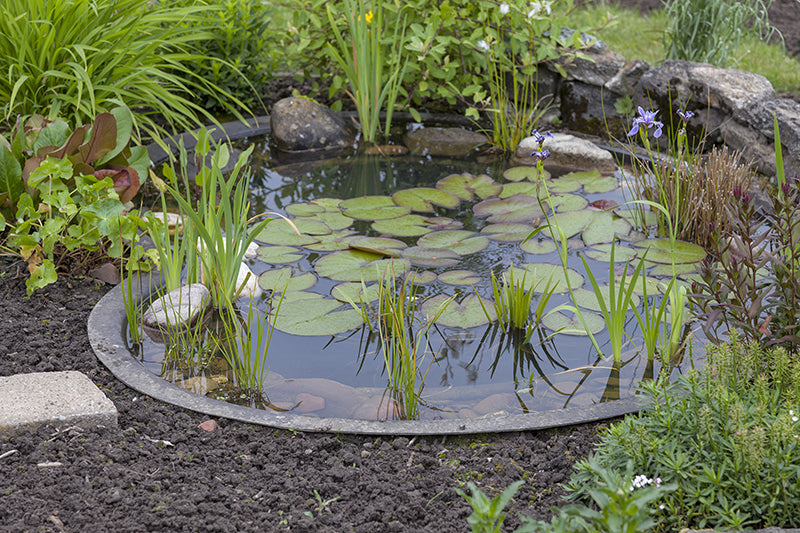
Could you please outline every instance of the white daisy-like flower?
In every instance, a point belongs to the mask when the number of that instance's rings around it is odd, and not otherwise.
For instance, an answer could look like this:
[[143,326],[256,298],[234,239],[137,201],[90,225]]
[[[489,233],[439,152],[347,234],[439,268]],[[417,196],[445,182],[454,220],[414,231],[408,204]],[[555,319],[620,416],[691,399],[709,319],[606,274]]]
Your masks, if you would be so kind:
[[509,13],[510,9],[509,5],[505,2],[499,5],[499,11],[501,15],[505,15]]
[[484,40],[479,40],[476,44],[478,48],[484,51],[488,51],[489,49],[489,44]]

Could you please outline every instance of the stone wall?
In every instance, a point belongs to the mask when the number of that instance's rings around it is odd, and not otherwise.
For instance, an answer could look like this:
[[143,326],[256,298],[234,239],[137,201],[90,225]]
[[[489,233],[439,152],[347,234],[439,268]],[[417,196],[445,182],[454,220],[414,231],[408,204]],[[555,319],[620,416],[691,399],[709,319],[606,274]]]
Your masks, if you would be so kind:
[[615,102],[628,95],[635,106],[661,110],[657,118],[667,125],[677,122],[676,109],[692,110],[696,115],[687,134],[700,139],[705,129],[707,146],[723,143],[741,152],[746,160],[751,160],[758,171],[769,176],[775,176],[773,115],[778,118],[786,176],[800,174],[800,102],[778,97],[769,81],[762,76],[741,70],[719,68],[708,64],[669,60],[652,67],[643,61],[628,61],[598,40],[584,52],[589,59],[574,58],[560,62],[567,75],[540,86],[540,97],[550,93],[559,104],[563,125],[574,130],[606,137],[609,133],[617,139],[624,139],[630,125],[630,118],[621,116],[615,109]]

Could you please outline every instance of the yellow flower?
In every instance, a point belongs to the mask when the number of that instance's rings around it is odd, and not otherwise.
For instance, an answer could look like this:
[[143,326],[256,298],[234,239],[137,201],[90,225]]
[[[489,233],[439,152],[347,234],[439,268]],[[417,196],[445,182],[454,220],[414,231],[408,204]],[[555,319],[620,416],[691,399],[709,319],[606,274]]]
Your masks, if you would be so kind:
[[368,24],[370,24],[373,18],[373,13],[371,10],[365,15],[365,19]]

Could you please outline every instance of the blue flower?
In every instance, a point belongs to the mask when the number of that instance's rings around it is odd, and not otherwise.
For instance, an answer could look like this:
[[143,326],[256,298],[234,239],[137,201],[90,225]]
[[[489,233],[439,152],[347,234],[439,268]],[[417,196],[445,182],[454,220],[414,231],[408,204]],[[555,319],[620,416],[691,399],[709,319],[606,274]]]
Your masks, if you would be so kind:
[[550,154],[549,150],[542,150],[540,151],[535,151],[531,153],[531,156],[539,161],[543,161],[548,158]]
[[639,117],[634,118],[632,128],[626,136],[630,137],[638,133],[640,125],[641,125],[648,129],[655,127],[654,137],[659,138],[662,133],[663,123],[654,119],[659,110],[653,111],[645,111],[640,105],[638,108]]
[[691,111],[687,111],[677,110],[677,113],[680,117],[684,124],[685,125],[688,121],[690,119],[696,115]]
[[535,140],[539,145],[541,147],[547,137],[553,137],[553,135],[549,130],[543,133],[539,133],[537,129],[533,129],[531,133]]

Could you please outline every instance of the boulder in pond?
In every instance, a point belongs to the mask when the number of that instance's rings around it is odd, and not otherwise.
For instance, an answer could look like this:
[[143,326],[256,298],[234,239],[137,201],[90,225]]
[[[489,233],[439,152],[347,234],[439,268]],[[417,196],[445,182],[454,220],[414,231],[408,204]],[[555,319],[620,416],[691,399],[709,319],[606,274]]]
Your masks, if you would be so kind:
[[356,132],[354,127],[343,118],[326,107],[310,99],[298,97],[290,97],[278,101],[273,107],[270,117],[271,143],[279,150],[286,152],[299,152],[351,148],[355,141]]

